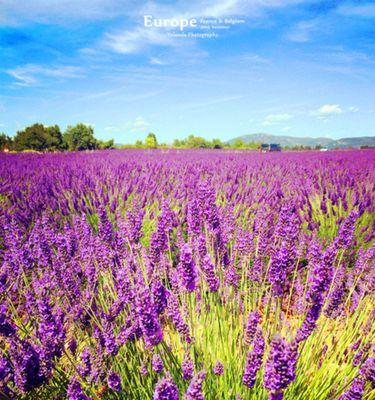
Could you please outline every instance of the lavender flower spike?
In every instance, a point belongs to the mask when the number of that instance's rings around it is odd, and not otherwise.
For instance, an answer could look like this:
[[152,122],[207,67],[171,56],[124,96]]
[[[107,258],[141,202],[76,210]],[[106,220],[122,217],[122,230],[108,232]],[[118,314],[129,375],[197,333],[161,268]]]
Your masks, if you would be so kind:
[[280,398],[279,393],[287,387],[296,378],[295,373],[298,356],[298,345],[295,343],[288,344],[284,339],[277,335],[271,342],[271,347],[267,362],[266,363],[264,379],[264,387],[269,390],[274,397],[272,398]]
[[179,268],[183,286],[188,292],[192,292],[196,289],[197,279],[197,273],[196,266],[193,260],[192,253],[190,248],[186,243],[181,250],[180,259],[180,263]]
[[190,384],[184,397],[184,400],[204,400],[204,396],[202,392],[202,386],[204,381],[206,377],[206,373],[205,371],[201,371],[196,375],[195,375]]
[[172,379],[170,375],[167,375],[167,376],[159,381],[156,386],[154,391],[153,400],[179,400],[179,391],[177,386]]
[[260,369],[262,365],[264,352],[265,348],[265,343],[262,332],[259,328],[254,339],[253,350],[248,353],[246,363],[245,369],[242,381],[244,385],[251,389],[255,384],[257,374]]

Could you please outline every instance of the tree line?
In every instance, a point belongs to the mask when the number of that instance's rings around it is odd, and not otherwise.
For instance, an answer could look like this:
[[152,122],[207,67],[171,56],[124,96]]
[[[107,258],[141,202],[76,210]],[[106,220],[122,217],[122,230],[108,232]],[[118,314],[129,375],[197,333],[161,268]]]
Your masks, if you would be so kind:
[[74,126],[68,126],[63,134],[58,125],[48,126],[38,123],[36,123],[17,132],[15,136],[11,137],[2,132],[0,135],[0,150],[19,151],[75,151],[120,148],[134,148],[153,149],[158,148],[195,149],[220,149],[224,148],[241,149],[259,149],[260,143],[251,142],[247,143],[239,139],[236,140],[230,144],[223,142],[219,139],[208,140],[200,136],[190,135],[184,139],[175,139],[171,144],[159,143],[155,134],[151,132],[146,137],[144,141],[138,140],[133,144],[115,145],[113,139],[108,141],[102,141],[94,137],[94,130],[92,126],[79,123]]
[[3,133],[0,134],[0,150],[21,151],[77,151],[86,150],[107,149],[114,148],[114,144],[113,140],[105,141],[98,140],[94,135],[93,127],[80,123],[74,126],[68,126],[63,134],[58,125],[51,126],[47,126],[37,123],[17,132],[13,138]]
[[153,133],[149,133],[144,141],[138,140],[133,144],[125,144],[120,147],[123,148],[161,148],[190,149],[220,149],[224,148],[243,149],[258,149],[261,143],[246,143],[241,140],[237,140],[230,144],[222,142],[220,139],[216,139],[208,140],[203,138],[199,136],[191,135],[184,139],[175,139],[171,144],[163,143],[159,143],[155,134]]

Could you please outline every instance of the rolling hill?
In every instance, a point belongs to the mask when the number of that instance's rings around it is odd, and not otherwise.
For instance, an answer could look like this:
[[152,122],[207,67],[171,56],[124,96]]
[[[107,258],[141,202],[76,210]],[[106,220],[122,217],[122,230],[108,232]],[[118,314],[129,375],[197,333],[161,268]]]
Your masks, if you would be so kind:
[[241,140],[246,143],[254,142],[261,143],[277,143],[284,147],[288,146],[290,147],[303,145],[304,146],[309,146],[314,147],[319,145],[328,148],[342,148],[366,146],[375,146],[375,136],[371,136],[355,137],[338,139],[338,140],[322,137],[315,138],[311,137],[301,137],[285,136],[273,135],[265,133],[254,133],[256,134],[243,135],[230,140],[228,141],[229,145],[237,140]]

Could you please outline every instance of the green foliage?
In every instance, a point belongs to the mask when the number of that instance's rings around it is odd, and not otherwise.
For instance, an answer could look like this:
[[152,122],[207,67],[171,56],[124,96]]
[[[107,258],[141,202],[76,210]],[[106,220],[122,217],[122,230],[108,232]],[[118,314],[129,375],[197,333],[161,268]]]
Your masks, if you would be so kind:
[[101,149],[113,149],[115,148],[114,141],[115,140],[111,139],[107,141],[98,141],[98,148]]
[[20,151],[28,150],[43,151],[49,149],[62,149],[62,138],[60,130],[57,125],[51,127],[47,127],[42,124],[37,123],[27,127],[23,131],[18,131],[14,139],[14,146],[15,150]]
[[92,127],[81,123],[76,124],[78,125],[72,126],[68,126],[63,136],[63,140],[65,145],[68,150],[73,151],[90,150],[94,150],[99,148],[99,144],[98,140],[94,136],[94,132]]
[[63,149],[63,140],[62,135],[60,129],[58,125],[53,125],[55,126],[46,127],[47,139],[47,148],[51,150],[58,150]]
[[250,142],[246,143],[242,140],[241,139],[237,139],[231,144],[231,148],[238,149],[248,149],[255,150],[260,148],[260,143],[254,142]]
[[157,148],[158,146],[158,144],[157,139],[155,134],[151,132],[151,133],[148,134],[145,140],[145,147],[148,148]]
[[0,133],[0,151],[5,151],[3,150],[7,149],[9,150],[13,148],[13,142],[12,138],[8,136],[4,133]]

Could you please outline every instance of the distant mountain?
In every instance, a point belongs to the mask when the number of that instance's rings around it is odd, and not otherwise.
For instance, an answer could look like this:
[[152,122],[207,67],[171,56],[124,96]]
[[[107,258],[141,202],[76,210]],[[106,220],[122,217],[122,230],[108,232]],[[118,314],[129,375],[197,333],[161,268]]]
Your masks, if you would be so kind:
[[321,138],[303,137],[281,136],[262,133],[257,133],[253,134],[245,135],[229,140],[228,143],[231,144],[237,140],[241,140],[245,143],[255,142],[260,143],[276,143],[283,147],[289,146],[290,147],[303,145],[304,146],[309,146],[314,147],[319,145],[328,148],[345,148],[350,147],[371,146],[375,146],[375,136],[360,137],[344,138],[336,140],[328,138],[320,137]]

